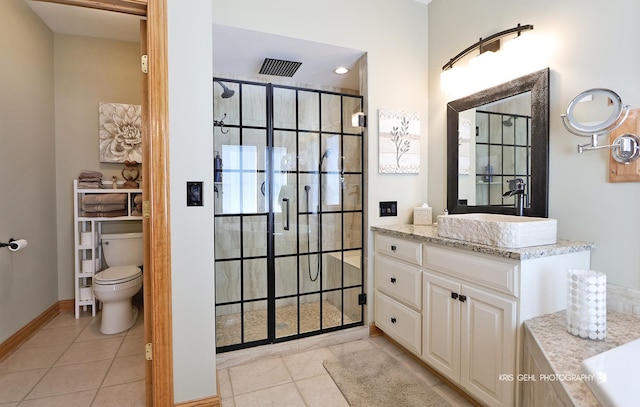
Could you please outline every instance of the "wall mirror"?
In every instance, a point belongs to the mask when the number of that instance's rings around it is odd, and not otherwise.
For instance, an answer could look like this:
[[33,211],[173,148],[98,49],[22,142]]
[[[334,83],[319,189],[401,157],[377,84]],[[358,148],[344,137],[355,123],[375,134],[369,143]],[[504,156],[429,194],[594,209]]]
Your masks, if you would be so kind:
[[547,68],[451,102],[447,106],[447,206],[449,213],[468,213],[477,212],[507,214],[515,214],[519,196],[509,189],[515,179],[523,179],[525,189],[519,193],[525,195],[523,212],[525,216],[548,217],[549,79],[549,69]]

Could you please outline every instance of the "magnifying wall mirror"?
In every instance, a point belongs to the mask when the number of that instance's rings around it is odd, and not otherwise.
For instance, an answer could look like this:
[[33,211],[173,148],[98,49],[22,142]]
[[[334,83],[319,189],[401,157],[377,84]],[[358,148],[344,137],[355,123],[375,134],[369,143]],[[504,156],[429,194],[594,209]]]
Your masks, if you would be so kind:
[[568,105],[566,114],[561,115],[564,127],[574,135],[591,138],[591,143],[578,144],[578,152],[581,153],[586,150],[608,148],[612,149],[612,157],[619,163],[627,164],[638,159],[640,155],[640,139],[634,134],[623,134],[617,137],[611,145],[600,145],[598,140],[600,136],[611,132],[621,126],[628,116],[630,109],[630,105],[624,105],[618,94],[611,90],[602,88],[594,88],[583,92],[574,97]]
[[[548,156],[549,134],[549,69],[547,68],[447,104],[447,206],[449,213],[469,213],[476,212],[507,214],[520,214],[519,208],[525,216],[548,217]],[[512,185],[519,185],[515,191]]]

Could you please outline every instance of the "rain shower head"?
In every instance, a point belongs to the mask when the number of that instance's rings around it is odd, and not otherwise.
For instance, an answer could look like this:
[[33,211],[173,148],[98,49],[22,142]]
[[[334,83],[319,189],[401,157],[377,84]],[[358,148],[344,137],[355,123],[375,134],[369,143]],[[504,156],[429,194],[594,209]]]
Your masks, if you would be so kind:
[[221,96],[223,98],[229,98],[233,96],[235,92],[234,90],[228,88],[225,84],[218,80],[214,80],[214,82],[218,83],[223,89],[223,92]]
[[513,116],[509,116],[506,120],[503,121],[503,125],[506,127],[511,127],[513,124]]

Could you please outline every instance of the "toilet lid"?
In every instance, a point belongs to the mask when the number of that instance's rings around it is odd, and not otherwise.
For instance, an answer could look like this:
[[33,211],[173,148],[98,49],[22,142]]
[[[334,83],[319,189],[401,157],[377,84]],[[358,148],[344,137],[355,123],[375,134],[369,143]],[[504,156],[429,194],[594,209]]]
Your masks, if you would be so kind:
[[142,273],[139,267],[131,265],[123,266],[111,267],[104,270],[96,274],[93,279],[93,282],[97,284],[113,284],[126,282],[134,279],[139,277]]

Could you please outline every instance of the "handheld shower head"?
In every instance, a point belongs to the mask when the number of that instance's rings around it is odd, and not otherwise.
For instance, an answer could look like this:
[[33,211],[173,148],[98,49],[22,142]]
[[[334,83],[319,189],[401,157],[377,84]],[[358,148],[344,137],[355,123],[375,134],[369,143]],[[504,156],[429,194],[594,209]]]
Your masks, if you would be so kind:
[[323,163],[325,159],[326,159],[332,154],[332,150],[331,149],[327,149],[323,154],[321,157],[319,167],[322,168]]
[[233,96],[235,92],[235,91],[227,87],[225,84],[218,80],[214,80],[214,82],[218,83],[223,89],[223,92],[221,96],[223,98],[229,98]]

